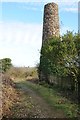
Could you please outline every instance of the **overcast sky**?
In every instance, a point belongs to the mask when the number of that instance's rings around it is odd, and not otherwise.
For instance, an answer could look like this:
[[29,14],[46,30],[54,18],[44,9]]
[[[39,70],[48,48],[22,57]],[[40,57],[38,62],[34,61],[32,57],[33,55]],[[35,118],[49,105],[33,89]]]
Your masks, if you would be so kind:
[[39,53],[41,48],[42,38],[43,19],[43,14],[44,6],[46,3],[53,2],[57,3],[59,6],[59,18],[61,34],[65,33],[67,29],[68,30],[76,32],[78,31],[78,0],[62,0],[62,3],[61,0],[2,0],[0,3],[0,59],[3,58],[8,57],[12,59],[12,63],[16,66],[35,66],[39,61],[40,54]]

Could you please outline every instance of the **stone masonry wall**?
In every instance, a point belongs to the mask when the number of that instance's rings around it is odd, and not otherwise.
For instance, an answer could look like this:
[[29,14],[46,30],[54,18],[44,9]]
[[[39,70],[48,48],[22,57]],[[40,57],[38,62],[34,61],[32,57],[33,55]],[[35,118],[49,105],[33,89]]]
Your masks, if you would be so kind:
[[58,5],[52,2],[53,3],[49,3],[44,6],[44,13],[43,26],[43,36],[42,40],[43,42],[49,38],[53,36],[59,36],[60,31],[59,30],[59,22],[58,9]]

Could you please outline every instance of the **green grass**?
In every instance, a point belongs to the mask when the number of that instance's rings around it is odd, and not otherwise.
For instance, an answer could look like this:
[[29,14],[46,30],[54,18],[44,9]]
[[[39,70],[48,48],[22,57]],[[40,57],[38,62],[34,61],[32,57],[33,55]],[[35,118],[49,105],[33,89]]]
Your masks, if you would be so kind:
[[54,87],[53,89],[48,87],[47,85],[45,86],[37,84],[33,84],[33,83],[26,81],[28,82],[24,81],[23,84],[24,84],[30,88],[36,91],[36,93],[37,93],[43,97],[48,104],[56,109],[60,109],[64,111],[64,113],[66,116],[67,117],[77,117],[77,105],[73,103],[70,103],[72,102],[67,99],[61,96],[55,89]]

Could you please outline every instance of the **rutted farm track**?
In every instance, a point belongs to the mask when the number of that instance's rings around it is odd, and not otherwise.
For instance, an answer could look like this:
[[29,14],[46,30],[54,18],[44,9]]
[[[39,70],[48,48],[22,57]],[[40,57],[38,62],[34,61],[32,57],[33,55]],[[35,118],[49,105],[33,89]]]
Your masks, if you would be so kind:
[[18,81],[14,82],[16,83],[16,90],[18,91],[18,95],[19,97],[15,104],[14,105],[11,110],[11,113],[9,117],[18,118],[26,118],[24,117],[29,118],[54,118],[58,117],[61,118],[65,117],[64,113],[60,110],[55,110],[55,108],[53,108],[47,103],[46,102],[40,95],[30,88],[28,87],[30,86],[26,86],[25,81]]

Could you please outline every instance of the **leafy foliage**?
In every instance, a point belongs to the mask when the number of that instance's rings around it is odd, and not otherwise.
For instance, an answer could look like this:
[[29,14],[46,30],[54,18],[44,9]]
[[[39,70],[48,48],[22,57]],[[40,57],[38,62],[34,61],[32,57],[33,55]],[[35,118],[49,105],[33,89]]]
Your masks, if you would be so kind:
[[47,81],[46,78],[46,76],[51,76],[49,75],[57,76],[59,78],[63,78],[68,76],[71,79],[67,79],[69,80],[67,81],[72,80],[72,84],[75,84],[75,81],[77,81],[77,77],[79,73],[79,69],[80,69],[78,66],[80,66],[80,61],[79,63],[80,57],[80,38],[79,34],[75,34],[75,36],[72,32],[66,31],[68,32],[61,37],[54,37],[45,42],[42,47],[41,52],[41,56],[39,70],[39,74],[43,74],[45,77],[45,81]]
[[1,59],[0,61],[1,65],[0,63],[0,69],[4,72],[5,72],[9,69],[10,69],[12,65],[11,60],[10,58],[3,58],[5,59]]

